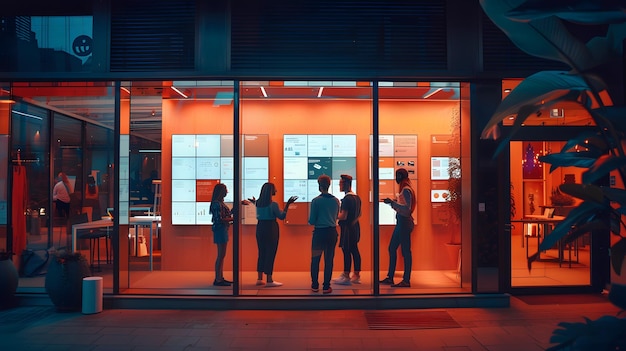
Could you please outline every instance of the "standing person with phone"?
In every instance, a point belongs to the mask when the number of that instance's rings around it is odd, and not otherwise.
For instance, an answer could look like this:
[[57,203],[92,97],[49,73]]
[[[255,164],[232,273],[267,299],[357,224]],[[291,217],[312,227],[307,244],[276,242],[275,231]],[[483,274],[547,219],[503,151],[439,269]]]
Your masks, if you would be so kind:
[[[384,203],[389,204],[396,212],[396,225],[392,234],[388,248],[389,254],[389,270],[386,278],[380,281],[380,284],[392,285],[390,287],[410,287],[410,282],[412,267],[411,238],[411,234],[414,228],[414,224],[412,214],[416,205],[416,198],[407,170],[403,168],[396,169],[395,178],[396,182],[399,186],[400,191],[397,200],[393,200],[389,198],[383,199]],[[397,259],[397,250],[400,246],[404,262],[404,272],[402,281],[396,284],[394,282],[394,277]]]
[[212,229],[215,243],[217,247],[217,256],[215,264],[215,279],[213,283],[214,286],[230,286],[232,282],[225,279],[223,275],[223,271],[224,261],[226,253],[228,241],[228,232],[230,225],[234,219],[230,208],[225,204],[224,199],[228,192],[226,185],[222,183],[219,183],[215,185],[210,206],[210,212],[212,216]]
[[[257,270],[258,276],[256,284],[258,286],[264,285],[267,287],[278,287],[284,285],[280,282],[273,280],[273,269],[279,241],[279,228],[276,219],[282,220],[286,218],[287,212],[290,205],[297,200],[297,196],[290,196],[282,211],[279,208],[278,203],[271,199],[276,193],[276,188],[273,183],[267,182],[262,186],[258,200],[253,198],[249,200],[256,205],[256,217],[258,222],[256,229],[256,236],[258,251]],[[263,274],[266,274],[266,282],[263,281]]]

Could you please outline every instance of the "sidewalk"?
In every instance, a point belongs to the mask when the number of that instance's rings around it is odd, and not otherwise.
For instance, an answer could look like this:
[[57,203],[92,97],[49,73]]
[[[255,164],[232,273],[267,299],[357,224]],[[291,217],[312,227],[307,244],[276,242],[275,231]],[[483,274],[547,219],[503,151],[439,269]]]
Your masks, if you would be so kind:
[[523,351],[544,350],[550,346],[549,337],[560,321],[583,322],[583,316],[593,319],[606,314],[615,315],[619,310],[609,303],[530,304],[511,296],[511,306],[507,308],[461,308],[451,309],[399,310],[260,311],[166,310],[105,310],[100,314],[58,313],[50,306],[21,307],[0,311],[0,330],[1,350],[169,350],[348,350],[462,350]]

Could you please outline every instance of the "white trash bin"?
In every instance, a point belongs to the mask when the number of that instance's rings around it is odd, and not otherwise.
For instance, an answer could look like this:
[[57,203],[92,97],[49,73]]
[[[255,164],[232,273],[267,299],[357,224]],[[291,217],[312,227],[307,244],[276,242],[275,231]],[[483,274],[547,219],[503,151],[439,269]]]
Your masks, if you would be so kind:
[[83,278],[82,295],[82,314],[93,314],[102,312],[103,288],[103,278],[94,276],[95,277],[89,277]]

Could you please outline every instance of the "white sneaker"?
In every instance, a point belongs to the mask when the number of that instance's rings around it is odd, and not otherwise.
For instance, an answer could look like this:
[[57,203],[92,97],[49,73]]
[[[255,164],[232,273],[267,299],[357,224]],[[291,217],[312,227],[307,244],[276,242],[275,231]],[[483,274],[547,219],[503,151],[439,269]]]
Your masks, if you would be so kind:
[[361,282],[360,275],[353,275],[351,279],[350,280],[352,284],[361,284]]
[[265,287],[278,287],[283,285],[283,283],[276,281],[272,281],[274,282],[270,282],[266,283]]
[[350,279],[344,275],[342,274],[339,278],[335,279],[334,282],[339,285],[351,285]]

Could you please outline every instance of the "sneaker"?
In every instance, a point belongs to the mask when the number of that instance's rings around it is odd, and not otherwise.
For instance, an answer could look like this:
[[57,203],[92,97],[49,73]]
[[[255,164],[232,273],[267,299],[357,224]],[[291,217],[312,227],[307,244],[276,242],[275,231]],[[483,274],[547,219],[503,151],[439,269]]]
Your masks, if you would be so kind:
[[256,286],[260,286],[265,285],[265,282],[262,280],[257,280],[256,282]]
[[351,279],[350,280],[352,284],[361,284],[361,280],[360,275],[353,275]]
[[233,282],[226,279],[223,279],[223,281],[227,283],[232,284]]
[[283,283],[276,281],[271,281],[273,282],[268,282],[266,285],[266,287],[278,287],[283,285]]
[[351,283],[350,279],[343,274],[338,278],[334,280],[334,282],[339,285],[351,285]]
[[402,281],[396,284],[391,285],[391,287],[409,287],[411,286],[410,283],[403,280]]
[[333,292],[331,291],[333,291],[331,287],[326,288],[328,289],[323,289],[323,294],[329,294]]
[[319,292],[319,286],[317,285],[312,285],[311,287],[311,291],[314,292]]
[[390,285],[394,285],[394,282],[392,278],[388,277],[386,277],[386,278],[380,281],[380,284]]

